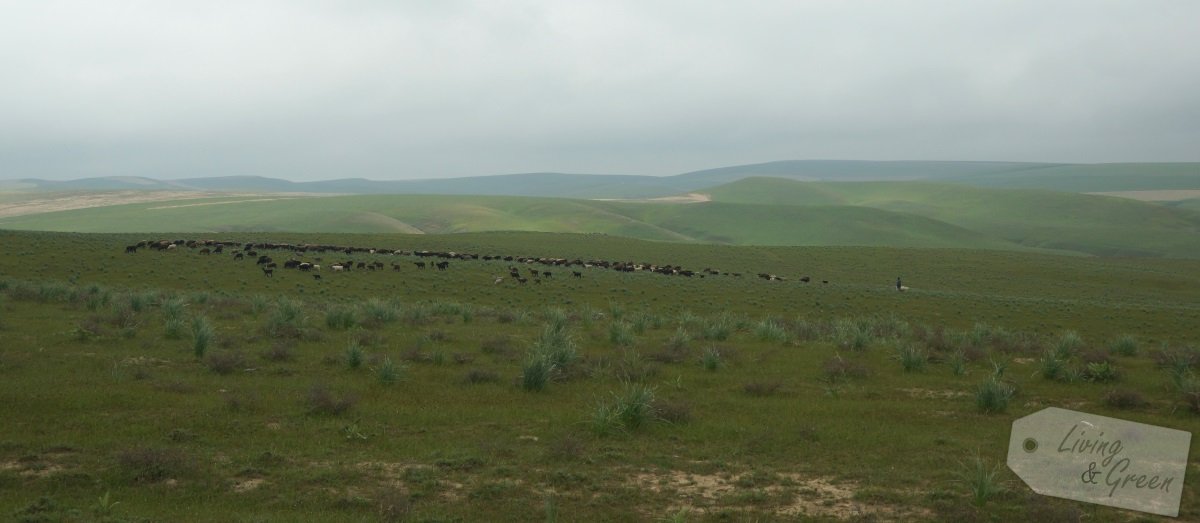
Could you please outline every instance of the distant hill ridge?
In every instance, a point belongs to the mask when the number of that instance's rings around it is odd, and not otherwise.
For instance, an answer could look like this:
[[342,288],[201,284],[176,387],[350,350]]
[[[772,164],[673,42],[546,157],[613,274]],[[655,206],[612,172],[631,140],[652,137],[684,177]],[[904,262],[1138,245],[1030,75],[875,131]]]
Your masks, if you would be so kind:
[[660,197],[699,190],[748,178],[765,176],[807,181],[887,181],[916,180],[949,182],[986,187],[1051,189],[1072,192],[1092,192],[1170,189],[1200,189],[1200,163],[1129,163],[1083,164],[961,161],[891,161],[791,160],[708,169],[671,176],[649,176],[604,174],[530,173],[415,180],[374,180],[351,178],[305,182],[255,176],[227,176],[165,180],[142,177],[116,176],[63,181],[24,179],[0,181],[0,190],[51,191],[144,190],[259,192],[293,192],[339,194],[426,194],[489,195],[635,199]]

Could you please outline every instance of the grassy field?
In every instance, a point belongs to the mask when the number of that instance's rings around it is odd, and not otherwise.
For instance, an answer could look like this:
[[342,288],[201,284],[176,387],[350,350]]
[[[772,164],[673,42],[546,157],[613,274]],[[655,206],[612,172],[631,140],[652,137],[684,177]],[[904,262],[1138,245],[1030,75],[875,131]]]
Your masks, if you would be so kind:
[[[742,273],[698,278],[580,268],[580,279],[557,267],[539,283],[494,282],[512,263],[452,260],[447,271],[417,270],[414,257],[366,254],[304,255],[324,265],[320,279],[282,267],[266,278],[253,262],[186,248],[124,254],[124,246],[159,235],[0,232],[0,455],[0,514],[25,521],[754,521],[787,519],[1008,521],[1012,519],[1130,521],[1134,513],[1035,496],[1002,466],[1012,420],[1051,405],[1192,431],[1200,429],[1195,340],[1200,334],[1200,260],[1065,257],[1034,253],[952,249],[749,247],[649,242],[598,234],[490,233],[452,235],[227,233],[167,238],[338,244],[379,248],[634,261]],[[981,410],[975,391],[991,381],[1015,388],[1010,402]],[[333,273],[328,265],[347,260],[384,263],[388,270]],[[986,481],[969,481],[976,460],[1002,469],[989,496]],[[1181,519],[1200,518],[1200,502],[1192,481],[1185,486]],[[898,274],[912,290],[900,294],[890,287]],[[753,277],[759,271],[783,276],[784,282]],[[281,263],[288,253],[264,250]]]

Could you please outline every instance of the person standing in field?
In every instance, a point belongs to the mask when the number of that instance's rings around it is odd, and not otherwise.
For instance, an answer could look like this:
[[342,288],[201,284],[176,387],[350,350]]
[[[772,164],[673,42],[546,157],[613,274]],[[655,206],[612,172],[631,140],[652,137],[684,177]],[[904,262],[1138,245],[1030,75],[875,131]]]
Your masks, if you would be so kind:
[[898,276],[896,280],[896,288],[899,292],[902,288],[902,282],[900,277]]

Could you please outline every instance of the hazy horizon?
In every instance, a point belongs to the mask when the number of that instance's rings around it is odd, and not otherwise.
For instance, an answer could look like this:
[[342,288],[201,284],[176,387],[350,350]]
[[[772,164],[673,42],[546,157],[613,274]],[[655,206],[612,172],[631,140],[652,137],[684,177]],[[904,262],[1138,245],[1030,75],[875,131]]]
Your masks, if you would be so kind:
[[335,5],[313,2],[131,2],[116,6],[69,0],[18,4],[7,9],[0,31],[0,179],[36,178],[62,180],[107,176],[138,176],[165,180],[217,176],[259,176],[299,181],[357,178],[376,180],[425,179],[540,172],[666,176],[706,169],[793,159],[1067,163],[1200,162],[1200,49],[1191,43],[1200,3],[1175,1],[1070,1],[758,2],[746,5],[702,5],[680,2],[475,2],[397,3],[366,0]]

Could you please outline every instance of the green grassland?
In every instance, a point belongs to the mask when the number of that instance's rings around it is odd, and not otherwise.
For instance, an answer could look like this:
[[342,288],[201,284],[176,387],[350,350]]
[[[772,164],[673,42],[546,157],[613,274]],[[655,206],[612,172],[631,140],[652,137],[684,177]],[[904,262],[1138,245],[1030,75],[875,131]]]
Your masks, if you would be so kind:
[[372,195],[316,197],[242,196],[119,205],[1,218],[0,227],[14,229],[95,232],[233,231],[454,233],[504,230],[611,234],[651,240],[756,245],[834,245],[973,248],[1134,256],[1200,257],[1200,214],[1183,206],[1171,207],[1119,198],[1035,190],[982,189],[959,185],[918,182],[804,182],[767,178],[752,178],[706,190],[715,201],[689,204],[497,196],[420,195]]
[[[0,232],[0,472],[0,515],[26,521],[602,521],[925,520],[968,521],[1050,520],[1133,521],[1134,513],[1032,495],[1003,465],[1011,421],[1052,405],[1195,432],[1200,426],[1195,342],[1200,332],[1200,260],[1097,258],[977,249],[734,246],[642,241],[617,236],[517,232],[441,235],[251,233],[171,234],[166,238],[337,244],[380,248],[635,261],[745,274],[688,278],[587,268],[578,279],[559,267],[539,284],[493,283],[512,263],[452,260],[448,271],[418,270],[407,256],[329,253],[297,256],[324,264],[321,277],[281,268],[269,279],[250,261],[188,249],[125,254],[123,246],[162,235]],[[975,456],[1000,469],[998,495],[976,497],[965,476]],[[975,403],[979,384],[997,379],[1017,390],[1007,408],[985,414]],[[1185,483],[1181,519],[1200,518],[1200,499],[1194,481]],[[330,263],[348,260],[386,263],[388,270],[333,273]],[[1061,350],[1063,373],[1043,378],[1049,349]],[[555,364],[541,391],[527,386],[546,362]],[[1102,363],[1118,370],[1116,379],[1087,370]],[[890,287],[898,274],[911,289],[901,294]],[[784,282],[756,279],[758,271],[784,276]],[[1195,476],[1200,456],[1193,447],[1188,474]],[[1134,345],[1113,345],[1124,334],[1134,336]]]
[[1003,189],[981,189],[962,185],[919,182],[863,182],[859,183],[803,182],[773,178],[752,178],[703,191],[716,201],[736,203],[762,203],[805,206],[818,205],[846,205],[875,208],[923,216],[1028,246],[1107,255],[1146,256],[1162,255],[1200,257],[1200,214],[1185,208],[1171,207],[1121,198],[1040,190]]

